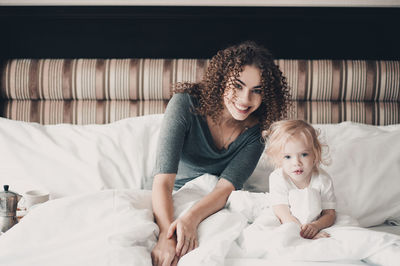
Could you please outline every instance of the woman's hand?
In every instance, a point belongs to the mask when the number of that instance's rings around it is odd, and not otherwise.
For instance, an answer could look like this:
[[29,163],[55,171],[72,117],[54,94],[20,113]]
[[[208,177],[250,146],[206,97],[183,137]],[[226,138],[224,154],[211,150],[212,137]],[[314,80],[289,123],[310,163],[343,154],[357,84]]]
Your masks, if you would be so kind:
[[320,230],[315,224],[311,223],[307,224],[305,224],[301,225],[301,229],[300,234],[303,238],[310,239],[314,238],[318,233]]
[[198,247],[198,243],[197,232],[198,223],[197,223],[191,219],[187,213],[173,222],[170,226],[167,234],[167,238],[173,238],[176,232],[177,245],[176,243],[176,256],[181,257],[187,253]]
[[159,237],[158,241],[156,245],[153,249],[151,253],[152,262],[153,266],[176,266],[179,259],[176,255],[176,241],[175,237],[167,238],[166,235],[160,234]]

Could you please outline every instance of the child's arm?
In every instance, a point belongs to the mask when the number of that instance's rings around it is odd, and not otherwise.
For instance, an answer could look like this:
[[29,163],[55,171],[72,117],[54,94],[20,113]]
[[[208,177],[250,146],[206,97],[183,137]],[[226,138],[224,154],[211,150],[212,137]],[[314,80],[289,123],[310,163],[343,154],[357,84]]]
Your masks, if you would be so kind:
[[314,224],[321,230],[325,228],[329,227],[334,224],[336,217],[336,213],[334,209],[327,209],[322,211],[321,215],[316,221],[312,222]]
[[292,215],[290,211],[289,206],[285,204],[278,204],[280,205],[276,205],[272,206],[273,211],[274,213],[278,218],[282,224],[292,222],[296,223],[301,226],[301,224],[297,219],[297,218]]
[[333,224],[336,218],[336,213],[334,209],[326,209],[321,212],[321,216],[316,220],[308,224],[305,224],[301,226],[301,228],[300,235],[305,238],[311,239],[315,237],[322,229],[329,227]]

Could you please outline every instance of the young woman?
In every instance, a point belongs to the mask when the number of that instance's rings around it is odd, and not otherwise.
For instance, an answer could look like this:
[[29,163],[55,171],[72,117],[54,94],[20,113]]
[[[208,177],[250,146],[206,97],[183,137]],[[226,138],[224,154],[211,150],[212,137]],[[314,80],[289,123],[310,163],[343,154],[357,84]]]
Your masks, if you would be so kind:
[[[231,192],[236,189],[241,189],[243,184],[255,168],[264,148],[261,132],[269,127],[271,123],[285,117],[289,100],[289,92],[286,81],[278,67],[274,64],[273,59],[268,50],[252,42],[246,42],[220,51],[211,59],[205,76],[200,83],[179,83],[175,85],[174,94],[166,109],[158,145],[158,151],[152,191],[153,212],[160,231],[158,241],[152,252],[153,265],[177,265],[178,259],[198,246],[197,227],[205,218],[223,208]],[[216,175],[219,180],[213,191],[197,203],[184,215],[174,221],[172,194],[174,188],[178,189],[187,182],[206,173]]]

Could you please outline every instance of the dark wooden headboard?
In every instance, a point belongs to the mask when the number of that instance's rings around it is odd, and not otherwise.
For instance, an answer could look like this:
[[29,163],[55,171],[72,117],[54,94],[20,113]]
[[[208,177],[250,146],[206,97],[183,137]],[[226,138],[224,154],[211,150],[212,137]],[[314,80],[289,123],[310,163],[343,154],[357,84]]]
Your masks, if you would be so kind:
[[400,15],[400,8],[320,7],[225,7],[161,6],[0,6],[1,39],[0,44],[0,59],[17,58],[209,58],[218,50],[231,44],[250,39],[257,41],[270,49],[276,58],[287,59],[351,59],[396,60],[400,59],[399,39]]

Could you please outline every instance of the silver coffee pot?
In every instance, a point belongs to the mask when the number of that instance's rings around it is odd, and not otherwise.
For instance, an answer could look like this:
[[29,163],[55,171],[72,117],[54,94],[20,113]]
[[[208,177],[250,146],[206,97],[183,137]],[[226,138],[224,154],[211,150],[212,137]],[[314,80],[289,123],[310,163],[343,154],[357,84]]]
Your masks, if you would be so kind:
[[8,185],[4,185],[4,191],[0,191],[0,230],[4,233],[18,222],[17,219],[16,214],[18,201],[23,197],[15,192],[9,191],[9,187]]

